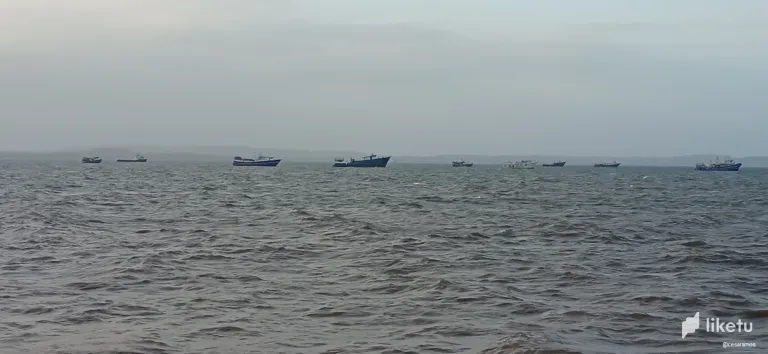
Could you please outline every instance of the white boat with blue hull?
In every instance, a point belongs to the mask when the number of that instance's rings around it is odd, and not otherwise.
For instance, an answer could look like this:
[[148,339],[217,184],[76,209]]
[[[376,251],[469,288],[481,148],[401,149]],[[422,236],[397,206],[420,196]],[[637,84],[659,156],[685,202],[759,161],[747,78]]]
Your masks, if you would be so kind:
[[276,167],[280,163],[281,159],[277,159],[273,157],[264,156],[260,154],[256,158],[252,159],[248,158],[243,158],[239,156],[235,156],[233,162],[233,166],[249,166],[272,167]]

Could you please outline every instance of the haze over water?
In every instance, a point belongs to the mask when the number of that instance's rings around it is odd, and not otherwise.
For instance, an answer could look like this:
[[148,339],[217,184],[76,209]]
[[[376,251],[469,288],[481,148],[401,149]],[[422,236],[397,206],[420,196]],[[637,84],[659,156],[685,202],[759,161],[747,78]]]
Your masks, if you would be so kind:
[[[149,162],[143,165],[3,162],[0,181],[0,353],[515,353],[538,349],[550,353],[723,353],[722,342],[757,342],[756,354],[768,343],[766,316],[768,197],[764,191],[768,178],[762,169],[745,169],[738,173],[701,173],[688,168],[621,167],[615,170],[572,167],[519,171],[490,166],[463,169],[446,166],[398,164],[384,169],[332,169],[326,164],[284,164],[277,168],[234,168],[218,164],[160,164]],[[681,321],[699,311],[702,316],[755,322],[752,334],[696,333],[680,339]]]

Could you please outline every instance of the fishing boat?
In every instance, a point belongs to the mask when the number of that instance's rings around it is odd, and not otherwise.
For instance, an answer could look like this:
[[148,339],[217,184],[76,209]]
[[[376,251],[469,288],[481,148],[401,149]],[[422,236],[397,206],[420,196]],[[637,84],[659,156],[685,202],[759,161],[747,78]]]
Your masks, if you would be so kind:
[[235,156],[233,160],[233,166],[251,166],[272,167],[276,167],[280,163],[281,159],[277,159],[273,157],[264,156],[259,153],[258,157],[251,159],[247,158],[243,158],[239,156]]
[[452,163],[453,167],[473,167],[474,164],[472,163],[467,162],[463,160],[459,161],[453,161]]
[[620,163],[613,161],[614,162],[610,162],[598,163],[594,164],[594,167],[611,167],[615,168],[619,166],[620,164]]
[[118,159],[117,162],[146,162],[147,160],[145,157],[140,154],[136,154],[135,158],[133,159]]
[[346,161],[342,158],[335,158],[334,161],[333,167],[386,167],[391,157],[392,156],[378,157],[374,154],[364,157],[360,160],[350,158],[350,160]]
[[742,165],[742,163],[735,162],[731,159],[727,159],[721,162],[717,156],[715,162],[710,161],[708,165],[703,163],[699,163],[695,165],[695,170],[702,171],[729,171],[733,172],[738,171]]
[[537,163],[531,160],[522,160],[514,163],[510,161],[506,164],[505,165],[506,168],[519,169],[534,169]]
[[564,161],[558,161],[550,164],[542,164],[543,167],[562,167],[564,166],[566,162]]
[[98,157],[83,157],[81,160],[82,163],[96,164],[100,164],[102,162],[102,158]]

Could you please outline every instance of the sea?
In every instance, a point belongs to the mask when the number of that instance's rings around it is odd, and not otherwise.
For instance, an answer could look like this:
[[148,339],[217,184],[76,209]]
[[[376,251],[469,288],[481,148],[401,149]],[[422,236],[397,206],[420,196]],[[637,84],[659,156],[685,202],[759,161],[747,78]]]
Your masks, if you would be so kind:
[[[461,168],[440,165],[396,164],[380,169],[335,169],[326,164],[281,163],[280,167],[232,167],[227,160],[221,163],[166,163],[150,161],[142,164],[0,161],[0,353],[222,353],[418,353],[767,353],[768,341],[768,169],[744,168],[739,173],[694,171],[692,167],[643,167],[595,168],[588,166],[515,170],[492,165]],[[749,331],[720,332],[706,324],[715,321],[751,324]],[[684,322],[699,313],[700,325],[683,338]]]

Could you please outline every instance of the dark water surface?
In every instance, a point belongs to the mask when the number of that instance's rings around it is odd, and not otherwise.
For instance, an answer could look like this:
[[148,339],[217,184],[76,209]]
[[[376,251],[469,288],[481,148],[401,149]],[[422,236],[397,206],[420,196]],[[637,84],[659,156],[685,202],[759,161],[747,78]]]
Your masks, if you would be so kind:
[[[511,353],[540,351],[546,353],[637,353],[768,352],[768,170],[746,169],[739,173],[694,172],[691,168],[635,168],[601,169],[573,167],[520,171],[489,166],[466,169],[437,166],[395,165],[386,169],[333,169],[325,165],[284,165],[277,168],[234,168],[225,164],[43,164],[4,162],[0,171],[0,353]],[[715,334],[704,331],[703,317],[753,321],[753,333]],[[701,311],[702,329],[681,340],[681,321]],[[756,342],[756,349],[722,349],[723,342]]]

